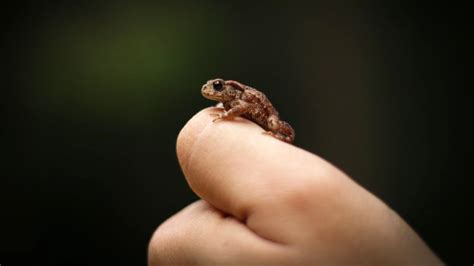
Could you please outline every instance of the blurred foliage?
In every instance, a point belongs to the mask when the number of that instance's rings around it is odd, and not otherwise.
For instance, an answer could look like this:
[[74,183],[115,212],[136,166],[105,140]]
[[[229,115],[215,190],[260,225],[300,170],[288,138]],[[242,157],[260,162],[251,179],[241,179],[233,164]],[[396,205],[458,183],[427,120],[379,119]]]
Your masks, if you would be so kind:
[[[37,29],[38,41],[35,45],[31,72],[32,76],[28,78],[29,86],[37,88],[35,101],[45,108],[52,108],[59,112],[85,113],[105,119],[117,119],[130,122],[152,116],[164,115],[170,106],[189,97],[187,88],[172,90],[187,79],[205,74],[206,58],[211,57],[223,49],[222,45],[225,39],[224,23],[215,23],[215,17],[207,15],[214,12],[200,5],[188,5],[184,9],[176,3],[165,7],[141,5],[113,5],[109,8],[85,17],[65,16],[53,17],[44,23],[43,27]],[[214,47],[214,40],[220,40],[219,48]],[[194,86],[199,88],[200,82]]]

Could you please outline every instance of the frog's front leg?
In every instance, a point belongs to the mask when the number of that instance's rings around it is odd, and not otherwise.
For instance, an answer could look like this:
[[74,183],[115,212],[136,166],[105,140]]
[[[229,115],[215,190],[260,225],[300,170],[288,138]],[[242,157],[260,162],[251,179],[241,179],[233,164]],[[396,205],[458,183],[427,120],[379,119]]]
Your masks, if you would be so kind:
[[236,116],[239,116],[247,112],[253,108],[253,104],[250,104],[242,100],[236,100],[231,103],[231,109],[227,110],[222,113],[215,114],[211,114],[212,116],[216,116],[216,118],[212,121],[215,122],[221,119],[232,118]]

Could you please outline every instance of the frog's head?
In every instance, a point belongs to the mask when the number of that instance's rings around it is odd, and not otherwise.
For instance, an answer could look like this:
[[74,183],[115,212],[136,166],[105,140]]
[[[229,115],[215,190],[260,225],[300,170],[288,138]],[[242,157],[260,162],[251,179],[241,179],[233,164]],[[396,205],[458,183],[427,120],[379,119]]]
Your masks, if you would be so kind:
[[202,87],[201,92],[204,97],[215,101],[224,102],[229,101],[235,99],[238,93],[241,93],[237,89],[230,85],[226,83],[223,79],[217,78],[218,79],[213,79],[206,82]]

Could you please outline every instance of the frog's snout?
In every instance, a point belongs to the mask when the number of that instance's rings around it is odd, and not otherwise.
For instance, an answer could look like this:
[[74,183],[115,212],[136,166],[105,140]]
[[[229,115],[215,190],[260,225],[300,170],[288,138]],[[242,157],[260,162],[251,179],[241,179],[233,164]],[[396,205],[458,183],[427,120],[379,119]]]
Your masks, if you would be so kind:
[[201,89],[201,93],[205,98],[209,98],[209,95],[213,93],[212,92],[209,88],[208,84],[204,84]]

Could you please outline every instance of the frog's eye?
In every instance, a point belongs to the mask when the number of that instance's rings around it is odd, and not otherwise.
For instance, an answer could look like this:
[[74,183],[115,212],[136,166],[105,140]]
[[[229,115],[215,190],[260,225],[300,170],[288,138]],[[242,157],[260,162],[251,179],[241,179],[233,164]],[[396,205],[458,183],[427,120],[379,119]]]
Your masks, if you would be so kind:
[[217,80],[213,82],[213,86],[214,90],[219,91],[220,91],[224,88],[223,83],[221,80]]

